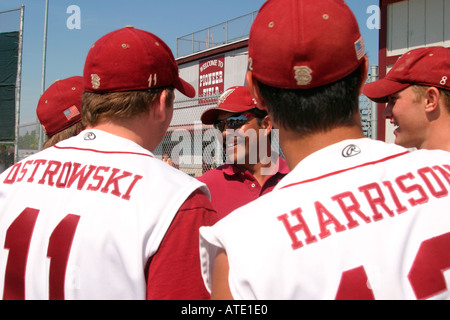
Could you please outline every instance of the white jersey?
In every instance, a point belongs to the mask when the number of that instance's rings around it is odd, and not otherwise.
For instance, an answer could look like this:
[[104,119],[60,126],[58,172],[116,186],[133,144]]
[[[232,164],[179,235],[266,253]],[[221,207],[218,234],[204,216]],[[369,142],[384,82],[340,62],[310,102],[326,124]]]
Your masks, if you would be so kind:
[[217,248],[226,248],[230,267],[229,278],[230,291],[235,299],[449,299],[450,269],[450,153],[443,151],[409,151],[401,147],[367,139],[344,141],[321,150],[304,159],[282,180],[272,192],[235,211],[212,227],[202,227],[200,252],[205,283],[210,287],[212,265]]
[[77,299],[146,299],[146,282],[144,270],[149,259],[157,250],[178,209],[195,189],[200,188],[208,195],[207,189],[198,181],[158,160],[148,151],[131,141],[97,130],[89,130],[23,160],[0,175],[0,292],[4,299],[45,299],[54,298]]

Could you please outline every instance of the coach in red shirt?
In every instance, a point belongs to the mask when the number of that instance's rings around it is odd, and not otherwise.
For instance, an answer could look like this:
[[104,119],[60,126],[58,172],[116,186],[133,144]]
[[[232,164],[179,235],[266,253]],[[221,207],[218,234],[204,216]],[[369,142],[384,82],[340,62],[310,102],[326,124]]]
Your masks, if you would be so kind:
[[222,134],[224,150],[226,155],[226,164],[207,172],[197,179],[207,184],[211,194],[212,203],[217,212],[219,219],[224,217],[234,210],[256,199],[260,196],[271,191],[275,186],[289,171],[284,159],[271,149],[272,123],[266,112],[256,108],[256,103],[246,86],[236,86],[228,89],[222,94],[216,107],[208,109],[201,115],[202,124],[213,125]]

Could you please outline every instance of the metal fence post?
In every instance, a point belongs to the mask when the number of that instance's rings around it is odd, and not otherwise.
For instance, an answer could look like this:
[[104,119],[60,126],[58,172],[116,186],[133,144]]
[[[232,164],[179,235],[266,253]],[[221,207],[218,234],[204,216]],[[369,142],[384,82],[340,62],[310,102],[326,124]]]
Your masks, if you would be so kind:
[[[371,137],[374,139],[378,138],[377,137],[377,132],[378,112],[378,105],[376,102],[372,101],[371,102]],[[378,66],[372,64],[371,69],[370,78],[370,82],[375,82],[378,78]]]

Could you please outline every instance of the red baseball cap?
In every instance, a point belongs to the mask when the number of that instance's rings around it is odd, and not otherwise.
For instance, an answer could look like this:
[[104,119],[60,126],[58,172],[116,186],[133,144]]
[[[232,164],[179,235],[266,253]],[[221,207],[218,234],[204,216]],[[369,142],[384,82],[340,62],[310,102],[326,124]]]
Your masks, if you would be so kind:
[[364,42],[360,33],[357,21],[347,4],[342,0],[268,0],[260,9],[252,26],[249,37],[249,68],[257,80],[269,86],[287,89],[308,89],[332,83],[345,77],[357,69],[362,62],[365,54]]
[[179,76],[178,66],[170,49],[166,43],[152,33],[129,26],[109,33],[95,42],[87,56],[84,69],[84,82],[85,90],[89,92],[103,93],[129,91],[156,88],[172,85],[182,93],[191,98],[195,96],[195,90],[192,85],[183,80]]
[[36,112],[39,120],[45,131],[47,136],[50,137],[80,121],[81,119],[81,105],[83,89],[83,77],[79,76],[75,76],[62,80],[58,80],[49,87],[42,95],[39,100]]
[[443,89],[450,90],[450,49],[442,47],[428,47],[416,49],[409,51],[399,58],[392,68],[383,79],[370,83],[366,84],[363,89],[363,94],[376,102],[383,103],[387,102],[390,95],[400,91],[412,85],[421,85],[437,87]]
[[256,107],[256,102],[249,91],[248,87],[244,86],[235,86],[226,90],[219,98],[217,106],[209,109],[205,110],[201,116],[201,120],[203,124],[212,124],[216,121],[218,116],[221,111],[236,113],[241,113],[252,109]]

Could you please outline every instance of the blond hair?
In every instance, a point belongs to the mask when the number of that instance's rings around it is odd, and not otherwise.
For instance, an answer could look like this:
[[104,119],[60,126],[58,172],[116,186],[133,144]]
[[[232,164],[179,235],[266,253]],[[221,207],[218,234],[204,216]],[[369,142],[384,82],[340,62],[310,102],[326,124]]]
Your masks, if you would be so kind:
[[174,92],[173,86],[155,89],[135,91],[131,91],[107,93],[96,93],[84,92],[82,100],[81,113],[82,122],[84,126],[94,126],[103,121],[131,118],[148,111],[151,106],[157,101],[164,90],[168,90],[167,99],[172,99]]
[[[424,97],[426,92],[430,86],[416,85],[412,85],[414,86],[411,86],[413,91],[415,95],[414,98],[415,102],[419,102],[417,101]],[[435,87],[439,90],[441,97],[442,97],[447,111],[450,113],[450,91]]]
[[77,135],[77,134],[83,130],[83,126],[81,122],[82,121],[79,121],[71,126],[57,133],[52,136],[47,138],[43,145],[42,150],[52,146],[57,143],[64,140]]

